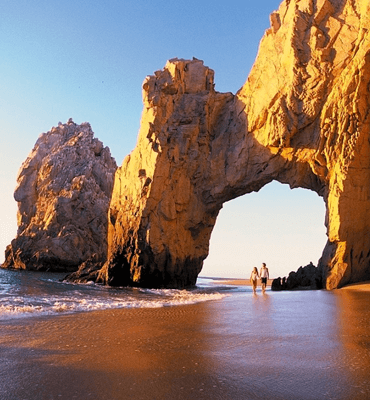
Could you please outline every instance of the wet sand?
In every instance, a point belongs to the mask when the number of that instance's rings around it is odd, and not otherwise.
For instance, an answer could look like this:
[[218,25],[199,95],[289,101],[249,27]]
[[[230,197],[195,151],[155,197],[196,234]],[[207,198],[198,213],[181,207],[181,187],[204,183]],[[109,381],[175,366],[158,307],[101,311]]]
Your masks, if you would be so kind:
[[[243,286],[252,286],[252,285],[249,279],[215,279],[215,282],[219,282],[226,285]],[[271,287],[271,286],[273,279],[269,279],[267,282],[267,287]],[[261,284],[260,280],[258,280],[258,281],[258,285],[260,288]]]
[[365,291],[370,292],[370,281],[366,281],[364,282],[357,283],[355,284],[350,284],[346,286],[341,288],[340,290],[348,290]]
[[270,399],[370,399],[370,329],[369,292],[349,290],[330,292],[321,291],[301,292],[269,292],[253,296],[248,286],[224,299],[185,306],[141,309],[112,310],[59,316],[6,321],[0,322],[0,396],[1,400],[68,399]]

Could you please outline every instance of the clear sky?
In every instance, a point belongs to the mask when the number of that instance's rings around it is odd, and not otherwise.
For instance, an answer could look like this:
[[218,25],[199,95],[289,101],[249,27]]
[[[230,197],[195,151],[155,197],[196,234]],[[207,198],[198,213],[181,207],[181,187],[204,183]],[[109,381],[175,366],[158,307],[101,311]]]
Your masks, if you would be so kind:
[[[0,5],[0,52],[0,119],[1,123],[0,146],[0,263],[4,260],[3,250],[16,235],[16,203],[13,198],[17,171],[34,145],[40,133],[48,131],[60,121],[65,123],[71,116],[76,123],[90,122],[96,136],[108,146],[120,166],[123,159],[135,146],[142,111],[141,86],[145,76],[163,68],[167,60],[175,57],[190,59],[194,57],[204,60],[204,64],[215,70],[216,91],[234,93],[244,84],[256,56],[259,42],[269,25],[269,14],[280,6],[280,0],[238,0],[232,1],[207,0],[167,1],[131,0],[1,0]],[[274,182],[260,191],[229,202],[221,212],[212,236],[209,256],[206,261],[201,276],[248,277],[251,269],[265,260],[273,276],[285,275],[310,261],[316,264],[326,241],[324,222],[325,207],[322,199],[307,190],[292,190]]]

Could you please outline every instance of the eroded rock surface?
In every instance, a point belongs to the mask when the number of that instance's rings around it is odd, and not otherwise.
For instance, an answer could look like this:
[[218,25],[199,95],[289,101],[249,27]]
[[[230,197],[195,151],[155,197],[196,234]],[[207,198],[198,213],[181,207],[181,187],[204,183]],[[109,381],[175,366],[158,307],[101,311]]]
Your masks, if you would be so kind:
[[246,83],[237,94],[219,93],[214,90],[214,73],[200,61],[170,60],[164,69],[147,78],[143,86],[144,109],[137,146],[117,171],[110,209],[108,235],[108,260],[99,275],[99,280],[112,285],[124,285],[180,287],[194,284],[208,251],[209,239],[222,203],[258,189],[273,180],[313,190],[323,197],[327,208],[326,219],[328,242],[320,262],[325,287],[329,289],[370,278],[370,201],[369,91],[370,85],[370,6],[368,0],[286,0],[271,16],[271,25],[262,39],[257,59]]
[[[231,93],[221,94],[214,91],[214,72],[198,60],[188,61],[175,59],[168,62],[165,68],[146,79],[143,86],[144,109],[137,146],[131,154],[125,158],[122,166],[117,170],[109,215],[108,241],[109,245],[108,261],[100,275],[101,281],[113,285],[131,285],[155,287],[182,287],[195,284],[204,259],[208,253],[209,239],[220,205],[204,200],[205,191],[212,187],[209,152],[224,152],[224,137],[219,142],[211,133],[217,125],[227,133],[228,122],[231,118],[228,103],[235,101]],[[243,137],[244,126],[239,130]],[[239,126],[245,122],[236,122]]]
[[[261,43],[259,55],[247,82],[237,95],[246,106],[245,111],[248,118],[248,129],[260,144],[268,147],[286,160],[295,159],[296,163],[309,166],[312,172],[323,185],[322,193],[327,209],[326,221],[328,241],[319,265],[322,269],[326,288],[331,289],[350,283],[370,278],[369,195],[370,150],[369,145],[369,121],[370,39],[368,27],[370,23],[370,3],[366,0],[349,1],[350,0],[284,1],[272,19],[272,26],[266,33]],[[310,185],[306,185],[309,189],[316,190]]]
[[109,148],[96,138],[88,123],[77,125],[70,119],[67,124],[61,124],[40,136],[30,154],[22,165],[18,174],[17,185],[14,196],[18,204],[18,229],[17,236],[7,248],[5,261],[2,267],[35,270],[68,271],[76,270],[80,264],[91,257],[97,262],[106,259],[107,249],[107,215],[113,184],[114,174],[117,167],[115,161],[111,156]]

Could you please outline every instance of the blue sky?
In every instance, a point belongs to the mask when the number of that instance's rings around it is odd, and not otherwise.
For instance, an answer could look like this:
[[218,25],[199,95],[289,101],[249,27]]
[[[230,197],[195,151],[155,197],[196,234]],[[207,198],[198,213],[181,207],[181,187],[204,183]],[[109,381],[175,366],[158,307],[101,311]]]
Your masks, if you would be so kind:
[[[215,71],[216,91],[234,93],[244,84],[256,56],[259,42],[269,25],[269,14],[279,6],[280,0],[210,1],[206,0],[194,1],[89,0],[39,0],[34,2],[23,0],[2,0],[0,4],[0,52],[0,110],[1,132],[0,183],[2,190],[0,200],[0,262],[4,260],[3,251],[16,233],[16,205],[13,196],[18,169],[31,150],[40,133],[48,131],[60,121],[65,123],[71,116],[76,123],[90,122],[96,136],[108,146],[119,165],[123,159],[135,146],[142,111],[141,88],[144,77],[163,67],[169,58],[198,58]],[[266,261],[274,276],[283,275],[311,261],[316,263],[326,242],[324,222],[324,202],[314,193],[303,190],[293,190],[276,183],[263,188],[258,194],[254,193],[225,204],[212,235],[210,256],[206,260],[202,276],[244,277],[248,275],[252,267]]]

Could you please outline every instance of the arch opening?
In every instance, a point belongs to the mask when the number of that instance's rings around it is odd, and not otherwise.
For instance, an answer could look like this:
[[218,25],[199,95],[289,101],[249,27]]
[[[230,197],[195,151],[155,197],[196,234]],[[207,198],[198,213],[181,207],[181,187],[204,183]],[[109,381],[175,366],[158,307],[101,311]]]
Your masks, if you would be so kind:
[[305,189],[290,189],[288,185],[275,181],[263,187],[260,191],[241,196],[224,204],[223,208],[220,212],[211,236],[209,254],[204,262],[200,277],[249,278],[250,272],[254,266],[260,267],[262,262],[266,262],[269,268],[271,278],[287,276],[291,271],[296,271],[300,266],[304,266],[311,262],[316,266],[327,241],[325,222],[325,202],[315,192]]

